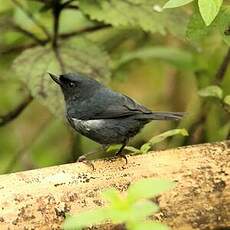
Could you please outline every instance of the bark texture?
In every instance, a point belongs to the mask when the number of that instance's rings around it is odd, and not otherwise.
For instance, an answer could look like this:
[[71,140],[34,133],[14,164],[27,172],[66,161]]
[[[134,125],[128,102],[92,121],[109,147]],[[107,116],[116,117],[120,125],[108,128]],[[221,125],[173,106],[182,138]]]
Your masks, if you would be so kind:
[[[213,229],[230,229],[230,141],[224,142],[183,147],[176,149],[154,152],[144,155],[128,157],[128,165],[125,164],[124,159],[108,160],[99,160],[94,162],[95,171],[90,167],[82,163],[69,164],[0,176],[0,230],[35,229],[43,230],[60,229],[64,218],[65,213],[74,213],[105,205],[100,196],[101,191],[111,186],[125,192],[129,184],[142,178],[166,178],[177,182],[177,186],[172,190],[163,194],[157,198],[161,211],[156,216],[157,219],[166,223],[176,230]],[[109,225],[103,228],[112,229]]]

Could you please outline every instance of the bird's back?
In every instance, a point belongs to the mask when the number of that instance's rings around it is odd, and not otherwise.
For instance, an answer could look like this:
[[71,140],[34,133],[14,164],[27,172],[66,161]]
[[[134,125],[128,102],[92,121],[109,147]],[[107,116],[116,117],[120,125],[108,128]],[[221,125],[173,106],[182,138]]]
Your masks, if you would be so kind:
[[81,97],[73,103],[75,104],[70,107],[69,113],[76,118],[85,120],[90,119],[112,119],[131,116],[138,114],[148,114],[152,112],[136,102],[130,98],[122,94],[113,91],[103,86],[96,90],[95,90],[94,94],[87,98],[85,97],[83,101]]

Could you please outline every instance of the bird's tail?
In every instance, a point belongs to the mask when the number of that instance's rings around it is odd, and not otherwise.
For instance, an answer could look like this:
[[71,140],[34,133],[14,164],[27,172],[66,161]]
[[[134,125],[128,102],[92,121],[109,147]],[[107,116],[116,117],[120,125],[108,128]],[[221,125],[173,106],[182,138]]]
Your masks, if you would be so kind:
[[150,114],[148,114],[148,118],[154,120],[178,120],[182,119],[182,117],[186,114],[183,112],[153,112]]

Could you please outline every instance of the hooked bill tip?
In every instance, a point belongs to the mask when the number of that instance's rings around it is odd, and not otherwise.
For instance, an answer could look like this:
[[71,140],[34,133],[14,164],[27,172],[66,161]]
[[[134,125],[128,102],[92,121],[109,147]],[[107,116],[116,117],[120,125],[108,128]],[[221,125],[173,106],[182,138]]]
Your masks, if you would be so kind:
[[56,75],[49,72],[48,73],[53,80],[54,81],[58,84],[60,85],[61,82],[60,81],[59,76]]

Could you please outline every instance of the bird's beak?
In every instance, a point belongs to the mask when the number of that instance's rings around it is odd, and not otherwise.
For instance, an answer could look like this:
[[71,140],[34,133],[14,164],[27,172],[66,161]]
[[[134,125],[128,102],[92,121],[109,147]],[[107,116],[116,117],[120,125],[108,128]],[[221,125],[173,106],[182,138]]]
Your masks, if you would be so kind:
[[48,73],[53,80],[54,81],[58,84],[61,85],[61,83],[59,77],[59,76],[53,74],[48,72]]

